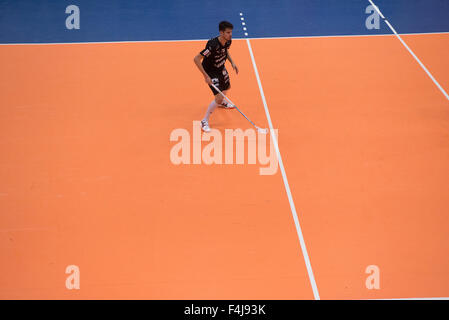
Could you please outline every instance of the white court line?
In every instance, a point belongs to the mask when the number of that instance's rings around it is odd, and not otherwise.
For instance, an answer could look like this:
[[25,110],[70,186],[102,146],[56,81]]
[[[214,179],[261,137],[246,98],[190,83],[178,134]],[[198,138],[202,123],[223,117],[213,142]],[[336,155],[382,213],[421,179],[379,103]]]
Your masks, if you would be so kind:
[[284,184],[286,190],[297,232],[303,254],[309,278],[312,288],[315,299],[318,300],[320,299],[316,283],[307,251],[304,239],[297,214],[292,196],[283,163],[274,131],[274,130],[262,86],[258,71],[253,53],[250,43],[249,39],[246,39],[250,54],[254,70],[257,80],[266,115],[269,125],[271,136],[277,155],[282,176]]
[[378,299],[366,299],[369,300],[449,300],[449,297],[431,297],[429,298],[396,298]]
[[[210,39],[186,39],[184,40],[181,39],[177,40],[147,40],[125,41],[116,41],[82,42],[58,42],[50,43],[52,42],[30,43],[0,43],[0,46],[27,45],[60,45],[83,44],[123,44],[142,43],[175,42],[190,42],[207,41]],[[231,40],[262,39],[297,39],[320,38],[341,38],[362,37],[385,36],[394,36],[394,34],[362,34],[358,35],[334,35],[312,36],[297,36],[275,37],[254,37],[234,38]],[[402,33],[399,35],[428,35],[449,34],[449,32],[429,32],[425,33]]]
[[401,42],[404,46],[415,59],[424,70],[434,83],[440,90],[446,98],[448,100],[449,100],[449,96],[446,92],[436,80],[433,76],[419,59],[408,46],[402,39],[396,31],[392,26],[387,19],[385,19],[379,8],[371,1],[373,0],[368,0],[371,4],[378,12],[384,19],[385,22]]
[[[312,36],[297,36],[275,37],[249,37],[246,39],[255,39],[253,40],[262,39],[293,39],[326,38],[342,38],[361,37],[365,37],[386,36],[394,36],[394,34],[389,33],[387,34],[372,34],[350,35],[334,35]],[[449,32],[430,32],[426,33],[403,33],[400,35],[437,35],[441,34],[442,35],[449,34]],[[234,38],[237,39],[243,39],[241,38]]]

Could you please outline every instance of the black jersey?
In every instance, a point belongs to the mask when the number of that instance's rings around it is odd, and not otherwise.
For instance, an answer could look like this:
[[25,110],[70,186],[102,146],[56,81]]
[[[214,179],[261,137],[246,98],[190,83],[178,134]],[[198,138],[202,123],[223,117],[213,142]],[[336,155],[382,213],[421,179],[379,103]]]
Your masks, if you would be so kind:
[[206,72],[211,72],[223,69],[225,62],[227,58],[227,51],[231,44],[232,40],[227,41],[224,46],[219,41],[218,37],[216,37],[211,39],[207,42],[206,47],[200,53],[204,58],[202,62],[203,67]]

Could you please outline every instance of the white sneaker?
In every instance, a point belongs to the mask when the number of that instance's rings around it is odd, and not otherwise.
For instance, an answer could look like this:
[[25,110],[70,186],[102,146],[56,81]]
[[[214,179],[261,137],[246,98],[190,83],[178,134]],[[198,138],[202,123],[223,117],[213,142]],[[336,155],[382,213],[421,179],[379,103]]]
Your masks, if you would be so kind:
[[208,122],[209,121],[203,120],[202,119],[201,124],[202,130],[205,132],[210,132],[210,128]]
[[218,106],[225,109],[233,109],[234,107],[234,105],[225,101],[224,101]]

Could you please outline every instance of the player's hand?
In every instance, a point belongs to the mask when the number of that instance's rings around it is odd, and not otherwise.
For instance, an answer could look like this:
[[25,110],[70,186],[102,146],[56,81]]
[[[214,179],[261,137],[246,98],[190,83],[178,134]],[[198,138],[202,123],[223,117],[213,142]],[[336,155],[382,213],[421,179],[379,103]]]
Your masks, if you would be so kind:
[[239,70],[238,72],[238,68],[237,65],[233,64],[232,65],[232,66],[236,73],[238,74]]
[[210,77],[209,76],[205,76],[205,81],[208,85],[212,85],[212,81]]

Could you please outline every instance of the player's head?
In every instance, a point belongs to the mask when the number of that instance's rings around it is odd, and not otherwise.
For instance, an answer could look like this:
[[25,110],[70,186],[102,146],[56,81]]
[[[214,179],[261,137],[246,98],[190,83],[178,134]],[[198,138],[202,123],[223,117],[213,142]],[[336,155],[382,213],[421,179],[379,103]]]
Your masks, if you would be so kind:
[[219,29],[220,35],[224,37],[227,41],[231,40],[232,36],[233,25],[230,22],[226,21],[221,21],[219,24]]

